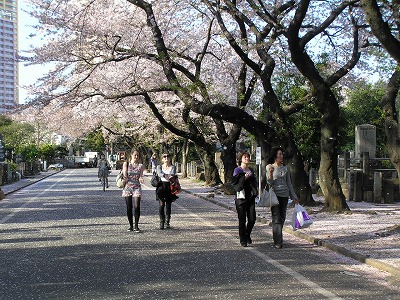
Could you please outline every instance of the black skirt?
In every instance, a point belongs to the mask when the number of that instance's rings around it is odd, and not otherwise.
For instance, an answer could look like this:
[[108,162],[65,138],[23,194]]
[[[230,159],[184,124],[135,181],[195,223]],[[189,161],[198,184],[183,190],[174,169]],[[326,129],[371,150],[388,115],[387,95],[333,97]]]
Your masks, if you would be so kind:
[[171,193],[170,183],[168,182],[162,181],[162,185],[156,188],[156,201],[173,202],[180,197],[177,196],[172,194]]

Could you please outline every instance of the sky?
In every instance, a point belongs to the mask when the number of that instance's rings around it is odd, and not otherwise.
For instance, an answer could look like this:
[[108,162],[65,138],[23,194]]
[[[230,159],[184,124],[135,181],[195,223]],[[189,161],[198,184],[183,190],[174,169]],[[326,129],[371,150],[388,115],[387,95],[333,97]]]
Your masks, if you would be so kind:
[[[19,3],[18,19],[19,25],[18,39],[19,47],[19,51],[20,55],[26,55],[23,51],[28,49],[31,44],[35,43],[35,40],[28,36],[33,32],[34,32],[32,28],[29,27],[29,25],[34,25],[36,22],[35,18],[33,18],[22,10],[29,8],[25,0],[20,0]],[[46,69],[41,66],[26,66],[25,67],[23,63],[19,63],[19,83],[20,87],[19,92],[19,103],[23,104],[29,93],[21,87],[35,82],[44,73]]]

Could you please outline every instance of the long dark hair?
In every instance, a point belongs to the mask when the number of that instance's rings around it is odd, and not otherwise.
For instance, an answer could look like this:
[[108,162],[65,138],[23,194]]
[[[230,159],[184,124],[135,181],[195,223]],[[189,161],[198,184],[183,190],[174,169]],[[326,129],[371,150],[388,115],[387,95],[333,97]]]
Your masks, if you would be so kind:
[[284,151],[282,147],[276,147],[271,150],[270,155],[268,158],[267,162],[268,164],[272,164],[274,163],[277,156],[278,151],[282,151],[283,154],[284,152]]

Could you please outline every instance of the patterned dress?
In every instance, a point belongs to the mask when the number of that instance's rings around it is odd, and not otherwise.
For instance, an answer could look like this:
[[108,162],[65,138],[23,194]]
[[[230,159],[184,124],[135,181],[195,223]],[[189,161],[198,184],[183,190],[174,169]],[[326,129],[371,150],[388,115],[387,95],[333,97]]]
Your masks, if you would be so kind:
[[122,196],[125,197],[129,196],[136,197],[141,197],[141,185],[139,181],[140,175],[141,177],[141,172],[142,164],[139,164],[133,165],[129,163],[128,168],[128,180],[122,192]]

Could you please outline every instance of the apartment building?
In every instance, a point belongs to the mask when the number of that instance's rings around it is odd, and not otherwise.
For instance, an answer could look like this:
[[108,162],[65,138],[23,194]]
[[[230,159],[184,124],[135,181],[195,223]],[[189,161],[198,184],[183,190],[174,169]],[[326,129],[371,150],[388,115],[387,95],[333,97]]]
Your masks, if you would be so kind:
[[0,114],[6,113],[14,108],[18,103],[18,65],[17,60],[18,38],[18,12],[18,0],[0,0]]

